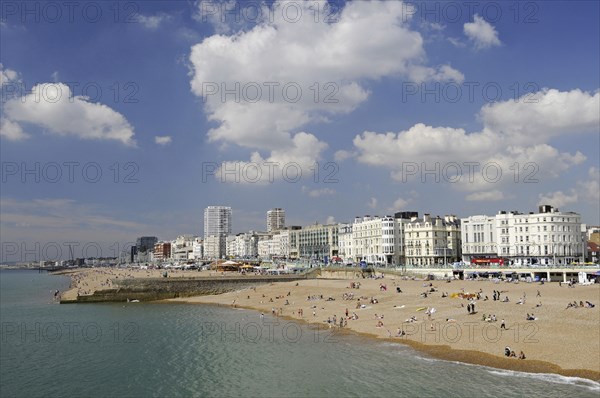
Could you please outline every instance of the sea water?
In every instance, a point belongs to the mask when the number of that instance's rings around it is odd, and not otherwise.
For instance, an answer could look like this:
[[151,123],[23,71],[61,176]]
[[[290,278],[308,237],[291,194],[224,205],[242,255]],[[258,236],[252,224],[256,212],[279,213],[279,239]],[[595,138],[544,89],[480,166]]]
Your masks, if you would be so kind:
[[334,334],[324,327],[319,329],[252,311],[204,305],[159,303],[81,304],[58,304],[53,298],[54,291],[68,289],[69,278],[30,271],[0,271],[0,397],[72,396],[149,397],[197,396],[202,397],[326,397],[350,396],[389,397],[417,396],[474,397],[510,397],[533,396],[556,397],[599,397],[600,384],[592,381],[555,375],[522,373],[433,359],[404,345],[378,341],[350,334]]

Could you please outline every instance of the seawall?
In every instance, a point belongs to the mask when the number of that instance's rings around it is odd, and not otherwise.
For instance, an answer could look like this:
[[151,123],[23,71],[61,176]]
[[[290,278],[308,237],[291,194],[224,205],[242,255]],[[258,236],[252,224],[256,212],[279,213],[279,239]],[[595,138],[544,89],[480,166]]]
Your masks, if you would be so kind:
[[124,302],[128,300],[152,301],[172,298],[205,295],[213,295],[278,282],[286,282],[306,279],[311,277],[305,275],[282,275],[278,276],[256,276],[200,278],[134,278],[115,281],[117,288],[98,290],[89,295],[79,295],[75,297],[61,299],[61,303],[87,303],[110,302]]

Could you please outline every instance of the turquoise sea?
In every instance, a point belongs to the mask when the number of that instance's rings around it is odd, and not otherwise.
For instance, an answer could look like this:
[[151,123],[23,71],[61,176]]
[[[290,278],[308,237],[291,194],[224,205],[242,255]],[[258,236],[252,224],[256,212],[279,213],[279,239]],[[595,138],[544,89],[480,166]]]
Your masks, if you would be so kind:
[[596,397],[600,396],[600,383],[554,375],[520,373],[433,359],[400,344],[380,342],[353,335],[332,335],[326,330],[314,330],[303,324],[280,320],[251,311],[201,305],[145,303],[59,305],[53,299],[54,289],[65,290],[69,284],[68,278],[34,271],[0,271],[0,397],[153,397],[195,396],[200,397],[342,397],[346,396],[365,397]]

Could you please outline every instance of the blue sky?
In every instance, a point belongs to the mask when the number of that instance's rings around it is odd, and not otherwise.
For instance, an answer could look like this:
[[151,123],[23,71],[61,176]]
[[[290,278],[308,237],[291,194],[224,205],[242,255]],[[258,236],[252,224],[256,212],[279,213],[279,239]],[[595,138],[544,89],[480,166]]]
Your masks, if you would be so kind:
[[[76,2],[71,11],[60,3],[6,1],[1,5],[0,52],[2,67],[1,155],[2,159],[1,222],[3,261],[30,260],[52,242],[78,242],[80,249],[97,241],[106,256],[143,234],[170,240],[180,233],[202,234],[202,210],[209,205],[228,205],[234,208],[233,232],[265,228],[265,213],[271,207],[285,207],[289,225],[352,220],[354,216],[408,210],[444,215],[494,214],[499,210],[533,211],[540,202],[581,213],[586,224],[600,225],[599,194],[600,123],[598,2],[412,2],[372,1],[327,3],[297,1],[277,2],[230,2],[202,1]],[[467,164],[474,164],[472,180]],[[303,178],[292,178],[298,168]],[[23,256],[22,245],[32,253]],[[223,87],[231,92],[222,98]]]

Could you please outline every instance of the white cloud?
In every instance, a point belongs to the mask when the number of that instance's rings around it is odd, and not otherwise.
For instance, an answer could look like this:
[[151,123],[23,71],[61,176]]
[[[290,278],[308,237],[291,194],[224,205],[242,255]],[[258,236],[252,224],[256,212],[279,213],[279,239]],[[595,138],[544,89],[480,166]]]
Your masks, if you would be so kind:
[[505,200],[510,197],[506,195],[501,191],[497,190],[492,190],[490,191],[478,192],[472,193],[466,196],[466,201],[496,201]]
[[588,169],[588,180],[581,180],[577,181],[576,186],[567,192],[561,191],[557,191],[539,195],[539,205],[544,204],[548,204],[556,207],[560,207],[572,203],[586,201],[596,206],[597,206],[600,201],[600,170],[594,166]]
[[55,83],[59,81],[59,73],[58,71],[54,71],[51,75],[51,77],[53,81],[54,83],[55,81]]
[[[500,185],[514,182],[516,177],[518,183],[531,182],[547,177],[555,178],[574,165],[580,164],[587,158],[580,152],[570,153],[562,152],[547,143],[554,137],[578,133],[598,133],[600,114],[596,111],[600,106],[598,93],[592,94],[576,90],[565,92],[546,89],[532,96],[539,102],[525,103],[529,96],[522,97],[517,101],[508,101],[484,106],[479,114],[484,125],[482,131],[469,133],[461,128],[427,126],[420,123],[398,133],[378,133],[366,131],[354,138],[358,161],[365,164],[390,168],[393,179],[404,182],[414,180],[456,183],[457,188],[469,191],[496,191]],[[476,162],[472,170],[466,162]],[[496,180],[497,169],[503,174]],[[427,175],[425,170],[433,170],[433,175]],[[481,194],[470,198],[482,198]]]
[[588,172],[589,180],[585,181],[578,181],[577,185],[577,189],[581,194],[585,200],[597,206],[600,201],[600,170],[595,167],[591,167]]
[[388,207],[388,212],[392,212],[391,213],[404,210],[408,206],[411,201],[411,199],[410,199],[399,198],[394,201],[393,205],[389,208]]
[[0,63],[0,86],[6,84],[16,82],[19,80],[17,72],[13,70],[9,69],[5,69],[2,63]]
[[453,45],[458,48],[462,48],[466,46],[466,44],[459,39],[450,37],[446,39]]
[[518,101],[511,100],[486,105],[481,109],[480,116],[486,127],[499,134],[506,135],[512,142],[522,144],[529,144],[547,140],[552,137],[567,134],[587,133],[593,131],[597,132],[600,121],[600,92],[590,93],[577,89],[566,91],[545,88],[538,92],[522,96]]
[[335,217],[333,216],[328,216],[326,220],[326,224],[328,225],[336,223],[335,222]]
[[578,202],[578,193],[572,189],[570,193],[566,193],[562,191],[556,191],[551,193],[545,194],[540,194],[539,197],[538,205],[546,204],[555,207],[559,208],[565,205]]
[[324,196],[328,196],[335,195],[336,191],[330,188],[326,188],[316,189],[312,190],[305,186],[302,187],[302,192],[307,194],[309,197],[316,198]]
[[241,161],[224,162],[222,166],[216,171],[215,177],[223,182],[233,182],[235,178],[226,178],[230,175],[232,170],[237,170],[237,182],[244,183],[270,183],[282,179],[289,182],[294,182],[304,178],[309,178],[314,175],[315,162],[321,158],[321,153],[327,148],[327,144],[318,140],[314,135],[300,131],[282,148],[272,150],[270,156],[263,158],[259,152],[253,152],[249,162]]
[[76,136],[82,139],[105,140],[115,140],[129,146],[135,146],[133,127],[128,122],[124,116],[103,104],[89,102],[87,97],[81,96],[73,96],[68,86],[61,83],[42,83],[33,87],[31,93],[23,97],[11,99],[4,104],[5,117],[12,123],[31,123],[47,129],[52,133],[61,136]]
[[[426,66],[422,35],[409,29],[405,9],[400,2],[383,1],[351,2],[346,4],[335,23],[315,22],[313,18],[303,18],[295,22],[284,19],[286,1],[276,1],[270,9],[270,16],[253,26],[228,34],[214,35],[193,46],[190,55],[192,92],[205,100],[204,109],[209,120],[218,125],[207,133],[210,142],[232,143],[247,148],[270,151],[270,155],[258,154],[262,158],[278,158],[284,149],[296,147],[297,131],[307,124],[327,122],[329,116],[351,112],[368,98],[370,93],[363,85],[365,80],[387,77],[403,77],[417,81],[432,80],[449,80],[462,81],[465,76],[448,65]],[[215,3],[201,2],[199,7],[205,7],[204,14],[195,16],[205,21],[216,18],[212,9]],[[301,7],[303,16],[313,15],[314,1],[295,2],[295,6]],[[296,153],[314,163],[319,151],[308,147],[306,152]],[[316,140],[317,149],[324,145],[315,135],[305,132]],[[226,89],[237,93],[237,100],[234,94],[222,95]],[[231,31],[223,28],[225,34]]]
[[165,146],[171,143],[172,141],[172,137],[170,136],[155,136],[155,143],[162,146]]
[[17,141],[24,140],[30,136],[24,132],[19,124],[11,121],[5,118],[0,118],[0,136],[11,141]]
[[463,29],[466,36],[472,41],[473,41],[477,49],[483,49],[495,46],[499,46],[501,43],[498,37],[498,33],[494,27],[480,16],[476,14],[474,16],[474,22],[468,22],[463,25]]
[[137,21],[145,27],[145,28],[153,30],[158,28],[162,23],[171,19],[169,15],[161,13],[161,14],[154,15],[148,16],[140,14],[137,15]]
[[349,151],[343,150],[339,150],[335,152],[334,156],[334,160],[338,162],[341,162],[347,159],[351,158],[355,156],[355,153]]

